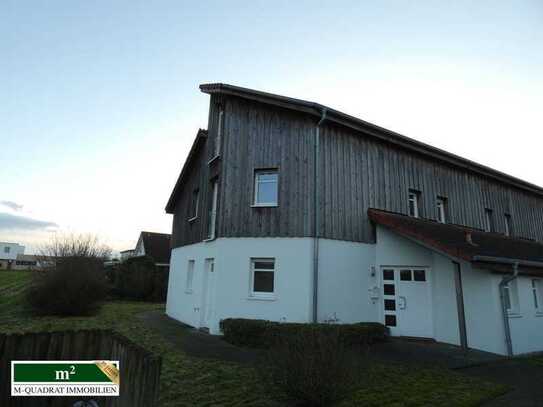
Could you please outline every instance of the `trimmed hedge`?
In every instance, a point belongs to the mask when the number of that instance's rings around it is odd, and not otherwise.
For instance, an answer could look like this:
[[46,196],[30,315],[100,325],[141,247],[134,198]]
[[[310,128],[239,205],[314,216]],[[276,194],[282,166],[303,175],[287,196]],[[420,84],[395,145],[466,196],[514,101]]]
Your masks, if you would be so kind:
[[286,336],[290,337],[306,330],[311,331],[317,330],[325,332],[338,331],[340,337],[346,346],[355,346],[368,345],[385,341],[388,335],[388,330],[383,324],[375,323],[333,324],[315,323],[282,323],[265,320],[242,319],[229,318],[221,321],[220,326],[226,341],[235,345],[262,348],[270,348],[277,344]]

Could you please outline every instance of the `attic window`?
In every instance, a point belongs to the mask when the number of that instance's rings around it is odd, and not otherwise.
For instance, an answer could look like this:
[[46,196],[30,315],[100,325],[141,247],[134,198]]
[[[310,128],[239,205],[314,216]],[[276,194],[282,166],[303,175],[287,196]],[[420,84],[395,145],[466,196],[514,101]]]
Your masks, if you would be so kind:
[[190,221],[192,221],[198,218],[199,206],[199,189],[195,189],[192,194],[191,210],[191,214],[189,220]]
[[417,218],[420,216],[419,204],[420,198],[420,192],[414,190],[410,190],[409,193],[408,201],[409,205],[409,216]]
[[221,106],[219,111],[218,118],[218,122],[217,126],[215,142],[214,151],[214,157],[218,157],[220,155],[223,126],[223,122],[224,112]]

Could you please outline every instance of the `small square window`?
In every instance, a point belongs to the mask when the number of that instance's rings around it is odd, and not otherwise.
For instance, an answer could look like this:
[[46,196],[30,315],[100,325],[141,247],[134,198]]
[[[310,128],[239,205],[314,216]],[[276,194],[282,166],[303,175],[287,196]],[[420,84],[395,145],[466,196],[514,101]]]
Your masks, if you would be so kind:
[[414,277],[414,281],[424,282],[426,279],[425,270],[414,270],[413,273]]
[[443,223],[447,223],[447,202],[446,198],[440,197],[438,197],[436,202],[437,210],[437,218],[438,222]]
[[390,269],[384,269],[383,272],[383,280],[394,280],[394,270]]
[[394,315],[385,315],[385,324],[386,326],[395,327],[396,325],[396,316]]
[[265,259],[251,259],[251,296],[272,296],[275,291],[275,259],[271,258]]
[[493,215],[493,211],[491,209],[487,208],[485,210],[485,231],[488,232],[493,232],[495,231]]
[[192,292],[192,288],[193,282],[195,263],[195,260],[189,260],[188,262],[186,280],[186,289],[185,287],[186,292]]
[[395,311],[396,309],[396,304],[395,300],[391,299],[385,299],[384,302],[384,307],[386,311]]
[[409,216],[418,218],[420,214],[419,202],[420,200],[420,194],[419,192],[414,190],[410,190],[409,193],[408,199],[409,207]]
[[411,270],[405,269],[401,270],[400,271],[400,280],[403,281],[412,281],[412,279]]
[[541,311],[541,294],[540,290],[541,284],[541,280],[537,279],[533,279],[531,283],[532,283],[532,288],[534,304],[534,308],[539,312]]
[[255,173],[254,198],[254,206],[278,206],[278,170],[257,170]]
[[384,295],[391,295],[391,296],[395,295],[395,286],[392,284],[384,284]]

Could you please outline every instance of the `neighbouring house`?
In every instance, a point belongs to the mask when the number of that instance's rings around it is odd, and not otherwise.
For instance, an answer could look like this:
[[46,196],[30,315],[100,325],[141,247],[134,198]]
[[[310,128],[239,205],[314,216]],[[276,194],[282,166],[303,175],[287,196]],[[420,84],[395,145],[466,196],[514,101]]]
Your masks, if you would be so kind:
[[138,239],[135,249],[121,252],[121,261],[127,260],[129,258],[133,257],[148,256],[153,259],[157,268],[168,270],[170,265],[171,246],[170,244],[172,235],[168,234],[142,231]]
[[17,243],[4,242],[0,242],[0,270],[10,270],[15,268],[16,263],[18,255],[24,255],[25,247]]
[[129,249],[120,252],[120,260],[123,261],[124,261],[134,256],[134,249]]
[[388,325],[392,335],[435,339],[441,342],[502,354],[518,354],[543,350],[543,188],[529,183],[319,104],[224,84],[200,85],[200,90],[210,95],[208,130],[199,130],[165,210],[173,216],[172,249],[166,314],[188,324],[218,334],[220,319],[236,317],[302,322],[331,321],[342,323],[373,321]]

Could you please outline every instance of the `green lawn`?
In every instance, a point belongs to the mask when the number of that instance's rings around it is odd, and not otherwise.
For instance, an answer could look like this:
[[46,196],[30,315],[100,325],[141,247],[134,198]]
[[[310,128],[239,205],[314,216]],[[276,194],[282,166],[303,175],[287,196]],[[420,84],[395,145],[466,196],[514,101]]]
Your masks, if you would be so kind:
[[[235,406],[278,406],[282,404],[279,397],[273,397],[267,394],[255,371],[251,368],[216,360],[199,359],[188,356],[168,343],[160,336],[143,325],[135,315],[147,310],[162,309],[162,305],[132,302],[107,302],[96,316],[63,318],[53,317],[32,317],[22,305],[21,288],[27,285],[30,278],[28,274],[15,276],[18,272],[2,273],[0,275],[0,332],[20,332],[85,328],[112,328],[163,358],[160,395],[160,406],[210,406],[214,405]],[[505,391],[504,387],[460,375],[446,370],[413,368],[406,366],[373,364],[370,368],[368,384],[354,395],[353,399],[342,403],[342,406],[420,406],[424,405],[439,406],[475,406]]]

